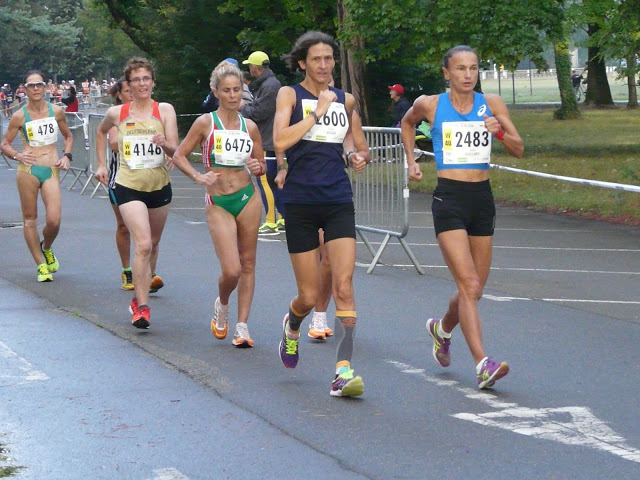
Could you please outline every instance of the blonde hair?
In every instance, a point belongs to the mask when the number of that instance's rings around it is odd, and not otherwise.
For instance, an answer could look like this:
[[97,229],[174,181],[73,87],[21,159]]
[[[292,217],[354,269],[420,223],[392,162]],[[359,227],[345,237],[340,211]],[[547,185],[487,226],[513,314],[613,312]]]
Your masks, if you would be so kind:
[[244,77],[242,71],[238,67],[231,63],[226,61],[221,61],[211,73],[210,82],[210,88],[216,91],[220,82],[224,77],[231,76],[236,76],[240,81],[242,85]]

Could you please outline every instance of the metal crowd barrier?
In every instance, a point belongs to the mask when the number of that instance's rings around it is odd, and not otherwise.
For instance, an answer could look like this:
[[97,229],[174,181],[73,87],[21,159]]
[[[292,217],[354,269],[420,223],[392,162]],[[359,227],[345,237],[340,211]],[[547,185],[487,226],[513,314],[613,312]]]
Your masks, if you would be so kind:
[[[89,113],[88,118],[88,129],[89,151],[89,165],[90,179],[84,186],[81,192],[82,195],[90,183],[93,183],[93,176],[96,172],[98,167],[98,161],[96,147],[96,134],[98,126],[104,117],[104,114]],[[99,188],[102,188],[108,195],[108,190],[106,186],[100,182],[95,181],[95,185],[90,197],[93,198]],[[110,149],[107,141],[107,144],[105,150],[105,162],[108,168],[110,155]]]
[[[4,154],[1,150],[0,153],[0,154],[4,160],[7,165],[9,169],[12,169],[13,167],[9,161],[9,160]],[[3,124],[3,120],[1,118],[0,120],[0,140],[4,138]]]
[[[356,218],[356,231],[373,257],[366,273],[371,273],[377,265],[382,254],[391,239],[396,238],[402,246],[419,274],[426,274],[404,239],[409,229],[409,207],[408,168],[401,139],[400,128],[362,127],[371,152],[371,162],[362,174],[351,174]],[[365,233],[383,234],[384,238],[377,251],[373,248]]]

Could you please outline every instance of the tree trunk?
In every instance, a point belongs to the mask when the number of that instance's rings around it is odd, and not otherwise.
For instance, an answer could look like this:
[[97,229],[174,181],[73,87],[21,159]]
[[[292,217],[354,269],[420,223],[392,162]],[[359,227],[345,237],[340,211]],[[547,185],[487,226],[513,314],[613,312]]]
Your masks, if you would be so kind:
[[578,108],[571,80],[571,62],[569,50],[569,40],[565,39],[560,41],[554,42],[554,51],[558,84],[560,93],[561,105],[554,113],[554,118],[561,120],[568,119],[573,119],[580,118],[581,114]]
[[[638,104],[636,76],[635,74],[627,75],[628,91],[628,108],[638,108],[639,106]],[[629,67],[634,65],[635,59],[633,55],[629,55],[626,60],[627,60],[627,66]]]
[[[588,46],[588,64],[587,89],[585,103],[597,106],[609,106],[613,105],[613,101],[607,76],[605,62],[599,55],[600,49],[595,46]],[[599,30],[599,26],[589,24],[587,30],[587,32],[590,37]]]
[[[343,90],[350,93],[354,96],[356,103],[356,109],[359,113],[365,126],[369,124],[369,117],[366,97],[367,95],[364,79],[365,77],[366,67],[363,61],[356,58],[354,52],[363,49],[363,39],[357,38],[352,41],[350,45],[345,46],[342,42],[340,43],[341,63],[341,85]],[[342,1],[339,0],[337,5],[338,17],[338,24],[342,25],[345,17],[348,13]]]

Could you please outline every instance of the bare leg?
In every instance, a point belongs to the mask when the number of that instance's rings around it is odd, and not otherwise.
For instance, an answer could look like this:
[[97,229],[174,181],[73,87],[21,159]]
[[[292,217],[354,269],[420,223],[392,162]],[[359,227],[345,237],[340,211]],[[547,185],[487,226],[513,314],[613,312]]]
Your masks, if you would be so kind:
[[139,201],[132,201],[124,204],[119,207],[124,221],[133,239],[135,249],[133,267],[133,275],[135,295],[140,305],[148,304],[149,290],[151,279],[151,267],[150,263],[153,246],[159,243],[169,210],[169,205],[149,210],[144,203]]
[[112,208],[117,221],[117,227],[115,236],[117,249],[121,260],[122,268],[124,269],[130,267],[130,245],[131,239],[130,234],[123,220],[118,207],[112,204]]
[[45,225],[43,229],[43,249],[50,249],[59,232],[61,217],[61,197],[59,179],[57,176],[46,180],[40,187],[42,199],[45,207],[46,215]]
[[438,241],[445,261],[455,280],[458,290],[451,298],[448,310],[443,319],[442,326],[446,332],[451,332],[459,322],[475,363],[479,363],[486,355],[482,343],[482,329],[477,305],[489,275],[492,253],[492,236],[476,237],[468,236],[465,230],[453,230],[438,234]]
[[242,211],[236,218],[238,250],[241,267],[241,273],[238,285],[238,323],[247,322],[248,320],[255,288],[255,277],[256,257],[258,230],[261,214],[261,203],[258,195],[254,194]]
[[39,181],[32,175],[26,172],[18,171],[16,175],[17,186],[20,198],[24,226],[23,233],[27,246],[37,266],[45,262],[44,258],[40,248],[40,238],[37,226],[37,197],[40,186]]

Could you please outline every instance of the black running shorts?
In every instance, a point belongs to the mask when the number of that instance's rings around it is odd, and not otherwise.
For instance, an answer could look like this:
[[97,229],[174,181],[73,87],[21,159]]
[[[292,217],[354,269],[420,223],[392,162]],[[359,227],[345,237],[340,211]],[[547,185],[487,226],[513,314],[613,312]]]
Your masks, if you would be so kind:
[[433,193],[432,212],[436,238],[441,232],[463,229],[471,236],[494,236],[496,210],[489,180],[478,182],[467,182],[452,180],[444,178],[438,178],[438,183]]
[[324,239],[325,243],[338,238],[356,238],[355,227],[355,213],[353,201],[348,203],[321,205],[304,205],[287,203],[285,207],[286,215],[286,236],[289,253],[302,253],[319,248],[319,238],[318,229],[322,228],[324,232]]

